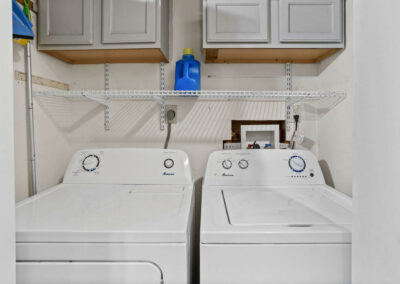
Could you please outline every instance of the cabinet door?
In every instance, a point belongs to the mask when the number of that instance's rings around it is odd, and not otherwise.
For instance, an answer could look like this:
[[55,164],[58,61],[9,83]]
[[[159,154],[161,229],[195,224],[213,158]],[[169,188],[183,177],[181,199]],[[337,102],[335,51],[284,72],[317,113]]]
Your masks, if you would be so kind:
[[103,0],[102,41],[104,43],[125,43],[148,42],[156,42],[156,0]]
[[206,14],[207,38],[207,42],[269,42],[270,8],[270,0],[207,0]]
[[344,17],[342,0],[280,0],[279,12],[280,26],[280,42],[341,42],[343,39],[343,19]]
[[39,5],[39,44],[55,44],[59,45],[80,44],[92,44],[93,40],[93,0],[40,0]]

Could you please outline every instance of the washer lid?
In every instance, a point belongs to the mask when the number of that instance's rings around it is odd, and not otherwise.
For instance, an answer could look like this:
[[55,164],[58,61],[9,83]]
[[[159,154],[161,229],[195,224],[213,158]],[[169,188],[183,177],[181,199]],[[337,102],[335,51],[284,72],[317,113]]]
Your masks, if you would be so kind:
[[347,225],[351,224],[351,211],[347,210],[341,205],[331,200],[328,196],[313,188],[293,189],[279,189],[269,188],[267,189],[237,190],[222,190],[222,195],[225,201],[225,204],[230,224],[234,226],[270,226],[307,227],[323,225]]
[[33,197],[19,203],[16,210],[16,233],[17,242],[104,242],[108,243],[119,242],[143,242],[147,243],[158,242],[177,243],[186,242],[186,235],[191,205],[192,187],[188,186],[169,185],[165,186],[159,185],[155,186],[149,185],[142,186],[138,185],[70,185],[62,184]]
[[222,188],[216,187],[203,191],[201,239],[201,243],[237,243],[241,244],[252,243],[263,244],[292,243],[351,243],[351,225],[352,221],[351,202],[350,198],[325,186],[301,186],[297,187],[230,187]]

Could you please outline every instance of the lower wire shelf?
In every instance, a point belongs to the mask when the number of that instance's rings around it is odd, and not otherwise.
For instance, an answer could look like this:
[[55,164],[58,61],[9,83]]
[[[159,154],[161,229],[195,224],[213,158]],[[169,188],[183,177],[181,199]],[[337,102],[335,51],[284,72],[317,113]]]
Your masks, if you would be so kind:
[[[95,90],[75,90],[71,91],[41,91],[33,93],[35,97],[40,97],[63,98],[69,100],[90,100],[96,102],[105,106],[105,112],[110,112],[110,103],[115,100],[121,101],[126,100],[153,100],[164,106],[169,101],[192,100],[202,102],[200,101],[236,102],[245,102],[284,103],[286,110],[286,124],[290,126],[292,115],[293,107],[307,106],[306,111],[318,116],[325,114],[337,106],[340,102],[346,98],[345,92],[331,91],[226,91],[222,90],[188,91],[173,91],[151,90],[115,90],[111,91]],[[162,127],[165,122],[165,113],[160,112],[160,123]],[[110,114],[106,113],[105,120],[110,119]],[[105,125],[109,125],[110,121],[105,121]]]

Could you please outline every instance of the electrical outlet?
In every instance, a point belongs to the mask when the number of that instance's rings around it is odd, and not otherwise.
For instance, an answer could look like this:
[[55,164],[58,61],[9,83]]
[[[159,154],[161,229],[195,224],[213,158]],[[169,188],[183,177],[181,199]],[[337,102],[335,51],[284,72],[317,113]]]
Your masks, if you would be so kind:
[[175,113],[175,118],[170,121],[169,122],[172,124],[176,124],[177,122],[177,105],[166,105],[165,108],[165,120],[167,124],[168,122],[168,116],[167,115],[169,110],[173,110]]

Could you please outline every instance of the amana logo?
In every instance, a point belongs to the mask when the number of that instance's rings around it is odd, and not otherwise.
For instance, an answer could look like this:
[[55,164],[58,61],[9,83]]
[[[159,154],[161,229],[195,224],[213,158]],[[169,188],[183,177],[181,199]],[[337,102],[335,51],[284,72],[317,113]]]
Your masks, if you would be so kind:
[[176,174],[173,173],[163,172],[163,175],[166,176],[172,176]]
[[223,173],[222,176],[230,176],[230,177],[235,175],[231,174]]

